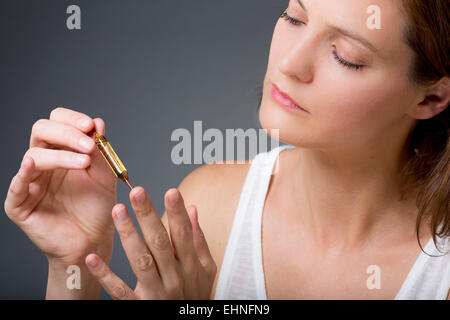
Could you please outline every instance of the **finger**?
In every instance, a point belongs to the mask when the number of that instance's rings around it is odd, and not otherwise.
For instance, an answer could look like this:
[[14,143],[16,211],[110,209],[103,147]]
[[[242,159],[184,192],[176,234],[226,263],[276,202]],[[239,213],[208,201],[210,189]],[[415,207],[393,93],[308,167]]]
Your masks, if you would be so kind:
[[83,169],[87,167],[90,163],[90,155],[80,154],[74,152],[63,150],[47,149],[45,148],[33,147],[26,152],[26,155],[32,158],[34,162],[36,170],[49,170],[58,168],[73,169]]
[[187,210],[193,229],[194,246],[201,264],[212,279],[216,276],[217,267],[211,254],[210,250],[203,232],[199,224],[198,217],[198,213],[197,208],[193,205],[187,206]]
[[99,133],[102,135],[105,135],[105,124],[103,120],[104,119],[99,118],[95,118],[94,121],[94,129]]
[[162,223],[160,218],[155,209],[152,202],[144,188],[140,187],[135,187],[130,192],[130,201],[136,216],[146,243],[149,248],[158,268],[160,276],[166,287],[176,286],[176,284],[178,273],[176,267],[177,260],[175,260],[174,251],[167,231]]
[[153,258],[147,247],[142,240],[137,231],[131,218],[130,218],[126,208],[123,204],[118,204],[113,207],[113,218],[115,226],[118,232],[125,252],[132,268],[139,282],[141,283],[156,294],[163,289],[161,280]]
[[199,263],[193,242],[193,229],[181,195],[175,187],[167,191],[164,197],[172,243],[174,247],[176,256],[187,272],[193,272],[198,267]]
[[[116,178],[116,176],[114,175],[106,161],[105,161],[103,156],[98,148],[96,148],[96,150],[91,154],[90,155],[92,159],[92,163],[97,162],[103,166],[104,168],[108,168],[109,172]],[[94,141],[94,134],[93,136],[94,131],[100,133],[98,134],[104,135],[105,133],[105,125],[104,121],[100,118],[95,118],[97,119],[94,119],[95,126],[93,130],[88,133],[88,136],[92,138]]]
[[65,147],[81,152],[90,153],[94,150],[95,146],[94,140],[79,130],[69,125],[54,121],[45,119],[39,119],[33,126],[30,141],[30,148],[35,147],[48,147],[49,145],[53,145]]
[[[117,178],[104,158],[102,154],[98,148],[94,148],[97,149],[89,155],[91,158],[91,166],[95,166],[96,170],[92,171],[92,167],[89,167],[88,170],[95,179],[99,181],[104,181],[106,185],[116,182]],[[102,135],[105,135],[105,122],[100,118],[94,118],[94,125],[95,123],[94,129],[89,132],[88,136],[94,139],[94,131],[95,131]]]
[[34,168],[34,160],[30,157],[25,157],[22,162],[21,166],[18,172],[11,182],[4,205],[5,211],[9,217],[13,220],[15,219],[17,214],[15,209],[21,205],[25,200],[29,193],[29,187],[31,180],[32,175]]
[[96,278],[106,291],[113,299],[118,300],[128,300],[135,299],[135,295],[132,289],[123,282],[118,276],[114,274],[102,259],[95,254],[91,254],[86,257],[85,261],[91,274]]
[[53,110],[50,114],[50,120],[62,123],[71,126],[80,130],[85,133],[90,131],[94,127],[94,123],[91,117],[83,113],[72,110],[66,108],[58,107]]

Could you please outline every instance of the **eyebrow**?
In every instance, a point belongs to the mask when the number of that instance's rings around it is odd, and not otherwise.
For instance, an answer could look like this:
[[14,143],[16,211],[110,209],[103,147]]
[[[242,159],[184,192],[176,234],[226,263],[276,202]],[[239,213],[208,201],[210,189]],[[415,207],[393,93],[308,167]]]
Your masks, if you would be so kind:
[[[370,42],[366,39],[355,33],[351,31],[343,29],[337,26],[333,25],[329,25],[330,28],[336,32],[337,32],[343,35],[351,38],[361,43],[372,51],[377,54],[380,54],[379,50]],[[304,5],[301,0],[297,0],[298,4],[302,7],[304,11],[308,14],[308,11]]]
[[297,0],[298,4],[302,7],[305,12],[308,13],[308,11],[304,5],[301,0]]
[[379,50],[371,43],[367,40],[359,35],[351,31],[343,29],[339,27],[334,25],[330,25],[330,28],[335,31],[343,35],[351,38],[361,43],[372,51],[377,54],[379,54]]

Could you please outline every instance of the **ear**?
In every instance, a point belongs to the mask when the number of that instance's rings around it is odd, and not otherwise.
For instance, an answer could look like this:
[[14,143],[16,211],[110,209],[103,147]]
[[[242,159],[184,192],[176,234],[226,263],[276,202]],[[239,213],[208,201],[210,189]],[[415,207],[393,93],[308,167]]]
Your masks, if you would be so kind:
[[447,108],[450,101],[450,77],[444,77],[429,88],[425,90],[425,94],[421,101],[410,110],[409,114],[413,117],[417,119],[422,120],[429,119],[444,111]]

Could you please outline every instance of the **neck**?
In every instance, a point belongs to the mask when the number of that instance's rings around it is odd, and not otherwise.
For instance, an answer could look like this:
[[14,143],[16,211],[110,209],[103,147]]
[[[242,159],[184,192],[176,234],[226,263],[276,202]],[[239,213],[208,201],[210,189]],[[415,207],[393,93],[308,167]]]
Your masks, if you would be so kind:
[[292,168],[297,168],[293,175],[292,181],[297,207],[304,208],[305,212],[302,216],[302,223],[306,223],[315,242],[324,248],[335,248],[344,250],[361,244],[373,237],[383,236],[384,238],[407,233],[413,235],[416,210],[415,203],[411,198],[404,200],[400,200],[400,188],[401,182],[399,173],[405,158],[404,153],[405,136],[395,139],[390,139],[357,148],[326,150],[296,148]]

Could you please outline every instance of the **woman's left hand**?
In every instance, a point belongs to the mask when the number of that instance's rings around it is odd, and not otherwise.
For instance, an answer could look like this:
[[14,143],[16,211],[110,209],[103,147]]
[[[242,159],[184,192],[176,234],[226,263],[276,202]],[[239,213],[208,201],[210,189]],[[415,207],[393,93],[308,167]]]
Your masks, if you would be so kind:
[[196,206],[192,205],[186,208],[180,192],[174,188],[170,189],[165,193],[164,201],[169,223],[170,237],[144,188],[136,186],[130,193],[130,200],[143,235],[144,241],[140,236],[124,204],[116,204],[112,210],[113,219],[128,259],[137,278],[137,287],[133,290],[111,271],[107,264],[94,254],[89,254],[86,258],[86,263],[90,272],[100,283],[111,297],[115,299],[209,299],[217,269],[216,265],[211,255],[203,233],[198,223]]

